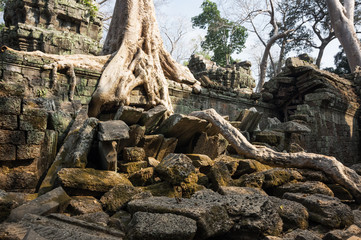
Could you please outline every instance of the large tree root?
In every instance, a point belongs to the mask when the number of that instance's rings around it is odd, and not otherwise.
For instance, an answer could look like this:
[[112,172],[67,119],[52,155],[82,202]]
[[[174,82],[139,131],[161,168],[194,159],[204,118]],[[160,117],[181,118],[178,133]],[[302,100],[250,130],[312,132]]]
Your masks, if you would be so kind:
[[308,153],[303,152],[297,153],[284,153],[278,152],[266,147],[256,147],[247,141],[247,139],[234,127],[213,109],[207,109],[209,110],[194,112],[189,115],[191,115],[206,120],[213,124],[217,129],[235,149],[240,155],[244,155],[245,157],[255,159],[263,163],[275,166],[285,167],[308,168],[322,171],[337,183],[341,185],[351,192],[355,198],[357,202],[361,202],[361,177],[353,170],[345,166],[335,158],[318,154]]
[[92,98],[89,109],[89,116],[97,116],[104,108],[113,108],[122,105],[129,105],[131,92],[136,86],[143,86],[146,92],[149,107],[161,104],[165,106],[169,112],[173,112],[171,101],[168,92],[168,84],[167,79],[194,85],[200,86],[199,82],[195,79],[188,69],[174,61],[168,52],[165,51],[156,20],[154,6],[152,0],[117,0],[114,11],[108,34],[104,45],[103,54],[113,54],[113,57],[103,72],[99,82],[98,87]]

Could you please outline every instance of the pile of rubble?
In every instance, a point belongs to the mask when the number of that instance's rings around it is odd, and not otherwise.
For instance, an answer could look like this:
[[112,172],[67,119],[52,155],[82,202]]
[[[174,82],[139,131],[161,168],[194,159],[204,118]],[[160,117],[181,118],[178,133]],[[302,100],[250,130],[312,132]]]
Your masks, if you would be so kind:
[[[235,154],[234,149],[214,127],[206,121],[193,116],[175,114],[165,119],[166,110],[162,105],[149,110],[122,106],[110,121],[101,121],[95,118],[87,118],[84,110],[79,113],[47,174],[39,185],[38,195],[0,191],[0,239],[193,239],[359,239],[361,235],[361,211],[359,203],[346,189],[334,182],[322,172],[309,169],[276,168]],[[286,135],[294,132],[306,134],[309,130],[306,126],[294,121],[283,123],[270,119],[268,130],[260,132],[258,126],[261,114],[253,110],[243,110],[236,121],[231,121],[232,125],[245,133],[251,141],[262,142],[260,134],[271,130]],[[275,146],[282,151],[290,151],[284,144]]]
[[207,88],[220,89],[226,89],[234,91],[239,91],[247,89],[252,90],[255,86],[255,81],[251,75],[251,63],[247,61],[237,63],[224,67],[217,66],[216,63],[211,61],[200,55],[192,55],[189,62],[188,67],[191,71],[195,78],[199,80],[203,86]]

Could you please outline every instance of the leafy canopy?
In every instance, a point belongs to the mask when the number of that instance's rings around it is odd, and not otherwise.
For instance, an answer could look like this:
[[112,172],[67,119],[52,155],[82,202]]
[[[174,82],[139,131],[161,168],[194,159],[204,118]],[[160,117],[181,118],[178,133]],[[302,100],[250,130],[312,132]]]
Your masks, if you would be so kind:
[[212,2],[208,0],[204,0],[201,6],[203,12],[197,16],[192,18],[192,26],[197,27],[201,29],[207,29],[207,33],[204,40],[201,44],[201,46],[204,50],[208,50],[213,52],[212,60],[218,64],[222,66],[229,64],[232,60],[231,55],[235,52],[240,53],[245,46],[245,42],[248,35],[246,29],[242,26],[236,23],[224,18],[222,18],[220,12],[217,7],[216,3]]

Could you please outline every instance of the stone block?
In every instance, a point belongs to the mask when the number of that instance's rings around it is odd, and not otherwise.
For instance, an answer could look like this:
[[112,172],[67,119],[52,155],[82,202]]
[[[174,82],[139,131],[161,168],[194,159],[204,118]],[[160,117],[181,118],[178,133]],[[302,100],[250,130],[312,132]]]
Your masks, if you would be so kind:
[[25,84],[15,83],[10,83],[0,82],[0,96],[24,96],[25,92]]
[[121,172],[127,173],[130,174],[134,173],[142,169],[142,168],[146,168],[148,165],[147,161],[141,161],[137,162],[133,162],[125,163],[121,164],[119,168]]
[[115,186],[122,183],[126,185],[132,185],[130,181],[123,175],[112,171],[105,171],[97,170],[89,168],[84,169],[78,168],[64,168],[58,172],[58,176],[60,183],[69,194],[73,195],[96,196],[94,197],[102,196],[106,192],[107,192]]
[[227,140],[221,135],[219,134],[212,136],[208,136],[207,133],[202,133],[202,134],[198,140],[193,150],[194,155],[195,154],[203,154],[208,156],[212,159],[214,159],[225,152],[227,148],[228,144]]
[[43,131],[47,128],[47,119],[48,115],[47,112],[40,110],[39,111],[35,110],[30,114],[31,113],[27,113],[30,115],[21,115],[20,118],[20,130],[34,131],[38,130]]
[[214,164],[214,162],[209,156],[201,154],[186,154],[192,161],[194,166],[197,168],[199,168],[199,170],[201,173],[208,174],[211,168]]
[[35,131],[28,131],[27,134],[27,141],[26,139],[27,144],[39,145],[43,143],[44,141],[45,136],[45,132]]
[[147,111],[143,112],[140,121],[139,120],[141,126],[142,125],[146,127],[146,133],[148,133],[155,129],[160,121],[162,120],[164,116],[163,116],[167,109],[166,107],[162,105],[159,105]]
[[156,157],[158,153],[164,139],[164,136],[160,134],[156,134],[158,135],[146,135],[141,141],[139,145],[144,149],[147,158],[148,157]]
[[67,210],[67,212],[69,212],[76,215],[92,213],[99,212],[103,211],[102,206],[98,199],[94,197],[90,196],[74,196],[76,197],[72,197],[71,201],[69,203]]
[[16,160],[16,146],[8,144],[0,144],[0,161],[12,161]]
[[18,128],[18,122],[17,115],[8,115],[0,114],[0,129],[3,129],[14,130]]
[[36,199],[18,207],[12,210],[10,215],[8,219],[10,221],[18,221],[23,218],[25,214],[33,214],[42,215],[51,213],[56,212],[60,212],[66,208],[68,204],[71,199],[61,187],[59,187],[37,198]]
[[146,167],[148,168],[144,168],[132,174],[129,178],[129,179],[135,187],[136,186],[143,186],[148,185],[153,183],[154,179],[154,168],[152,167]]
[[133,199],[132,198],[132,197],[142,192],[143,192],[140,188],[136,188],[130,185],[119,184],[111,189],[111,190],[104,194],[100,200],[106,210],[112,212],[116,212],[128,202]]
[[156,158],[159,162],[160,161],[169,154],[172,153],[174,153],[175,150],[178,142],[178,139],[176,138],[164,138],[162,145],[161,145]]
[[10,97],[0,97],[0,113],[3,114],[10,114],[19,115],[21,111],[21,100],[20,98]]
[[127,235],[127,239],[131,240],[148,239],[167,240],[171,239],[176,240],[193,240],[197,230],[197,222],[192,219],[187,217],[174,214],[170,214],[166,213],[164,214],[150,213],[140,212],[136,212],[133,216],[132,220],[129,224],[129,230]]
[[17,159],[20,160],[32,159],[39,158],[41,155],[41,146],[39,145],[21,145],[17,147]]
[[144,110],[145,109],[140,108],[136,108],[127,106],[123,106],[119,108],[114,118],[114,120],[121,120],[123,121],[130,126],[137,123],[140,119]]
[[3,130],[0,129],[0,144],[11,144],[18,145],[25,144],[25,132],[21,131],[17,131]]
[[208,122],[195,117],[178,114],[174,114],[162,123],[158,132],[162,134],[166,137],[174,137],[178,139],[178,145],[183,146],[188,145],[195,134],[205,131],[208,125]]
[[188,177],[191,173],[195,173],[195,167],[194,167],[191,159],[185,155],[183,154],[169,154],[168,156],[164,158],[156,168],[157,173],[162,177],[162,179],[167,181],[173,184],[174,185],[178,185]]
[[117,152],[116,148],[117,144],[115,141],[105,141],[107,142],[100,141],[98,145],[100,157],[100,164],[102,169],[105,170],[113,171],[117,171]]
[[123,149],[123,161],[128,162],[134,162],[145,161],[146,155],[144,149],[139,147],[127,147]]
[[129,139],[129,129],[128,125],[124,122],[120,120],[112,120],[114,121],[99,122],[99,140],[104,141],[113,141],[125,139]]

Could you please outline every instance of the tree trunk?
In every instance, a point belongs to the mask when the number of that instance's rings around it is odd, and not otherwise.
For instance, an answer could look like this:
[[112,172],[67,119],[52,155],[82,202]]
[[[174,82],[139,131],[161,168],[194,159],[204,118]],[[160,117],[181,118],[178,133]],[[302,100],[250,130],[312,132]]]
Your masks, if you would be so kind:
[[358,66],[361,66],[361,50],[360,43],[357,37],[354,25],[354,6],[355,0],[344,0],[344,7],[339,0],[326,0],[330,16],[332,27],[334,28],[335,34],[342,46],[346,54],[350,67],[351,71],[354,72]]
[[271,48],[275,42],[279,39],[288,35],[291,31],[285,31],[287,32],[280,33],[275,35],[268,41],[265,49],[263,55],[260,66],[260,76],[259,81],[256,88],[256,92],[261,92],[263,86],[265,81],[267,68],[268,57],[270,53]]
[[103,72],[96,90],[92,97],[89,110],[89,116],[96,116],[101,112],[104,107],[111,107],[118,106],[122,104],[128,105],[130,100],[130,93],[136,86],[144,86],[148,99],[149,106],[154,106],[160,104],[166,106],[169,112],[173,111],[168,91],[167,79],[194,85],[198,87],[199,83],[195,79],[188,69],[174,61],[170,55],[164,48],[156,20],[153,0],[117,0],[115,6],[113,16],[103,50],[103,54],[113,54],[113,56]]
[[361,200],[361,177],[353,170],[345,166],[333,157],[316,154],[302,152],[298,153],[284,153],[276,152],[270,148],[264,147],[257,148],[247,141],[247,139],[234,127],[213,109],[202,111],[190,113],[190,115],[209,121],[225,138],[236,150],[241,155],[243,155],[247,158],[255,159],[265,164],[283,167],[308,168],[322,171],[336,182],[350,191],[359,203]]

